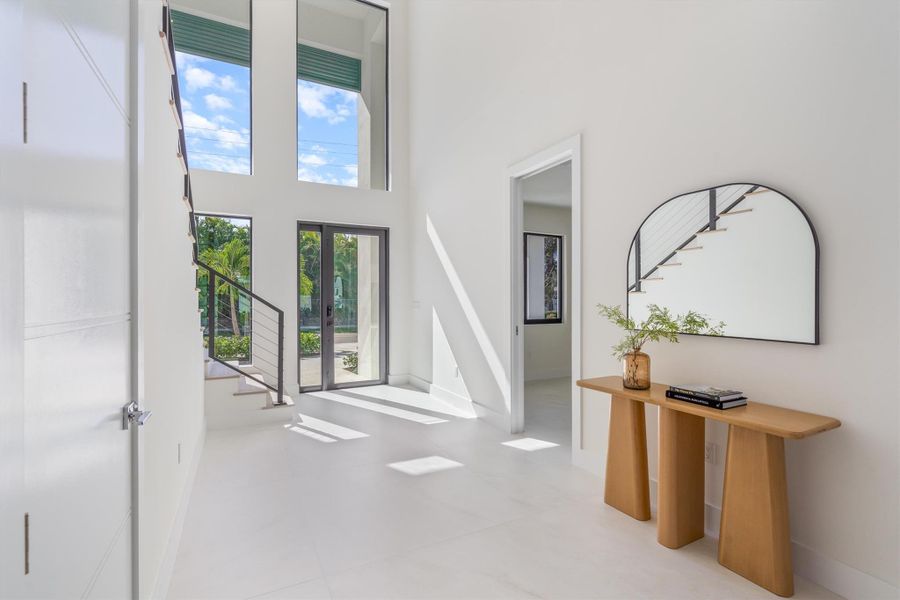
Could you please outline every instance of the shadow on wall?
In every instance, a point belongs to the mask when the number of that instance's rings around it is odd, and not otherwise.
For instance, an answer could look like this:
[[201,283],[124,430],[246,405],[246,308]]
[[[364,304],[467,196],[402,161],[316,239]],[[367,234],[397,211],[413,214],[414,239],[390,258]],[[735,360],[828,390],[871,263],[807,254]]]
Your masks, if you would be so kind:
[[[447,339],[448,349],[455,348],[462,351],[456,356],[462,359],[463,370],[471,376],[469,382],[473,387],[478,400],[473,402],[503,417],[509,418],[511,400],[510,381],[501,361],[453,264],[430,217],[426,215],[426,230],[430,241],[456,303],[443,302],[443,299],[450,299],[450,294],[435,293],[433,320],[443,335],[446,331],[439,322],[438,311],[446,318],[453,317],[459,308],[461,311],[459,322],[465,321],[468,326],[484,360],[476,360],[477,352],[466,352],[467,345],[463,330],[451,327]],[[490,372],[487,377],[478,377],[478,372],[483,365],[487,366]],[[489,399],[498,397],[502,398],[503,406],[498,406]],[[437,371],[432,357],[433,378]],[[455,356],[451,350],[450,355]]]

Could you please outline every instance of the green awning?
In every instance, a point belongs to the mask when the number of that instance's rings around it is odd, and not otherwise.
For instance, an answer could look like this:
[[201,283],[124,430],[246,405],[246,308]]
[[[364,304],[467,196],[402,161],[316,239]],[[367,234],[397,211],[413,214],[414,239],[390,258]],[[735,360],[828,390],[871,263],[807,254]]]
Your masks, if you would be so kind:
[[250,30],[225,23],[172,9],[172,19],[175,49],[180,52],[249,67],[251,58]]
[[297,44],[297,73],[298,79],[314,82],[358,92],[361,90],[361,60],[354,58],[302,44]]

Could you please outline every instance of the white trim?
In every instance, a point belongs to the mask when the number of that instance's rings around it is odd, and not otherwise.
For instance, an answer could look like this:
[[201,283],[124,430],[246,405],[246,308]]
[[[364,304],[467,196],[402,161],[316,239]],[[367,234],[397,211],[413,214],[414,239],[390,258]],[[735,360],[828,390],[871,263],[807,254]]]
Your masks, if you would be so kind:
[[186,516],[205,444],[207,427],[204,419],[198,438],[187,476],[164,555],[163,555],[150,598],[159,599],[166,598],[174,570],[177,555]]
[[389,374],[387,380],[387,384],[390,386],[396,386],[409,385],[410,381],[410,376],[407,374]]
[[470,399],[435,384],[431,384],[429,390],[429,394],[458,410],[468,413],[473,410],[473,403]]
[[[571,207],[572,221],[571,244],[571,280],[568,289],[571,295],[572,381],[580,378],[581,368],[581,135],[577,134],[507,168],[507,188],[509,212],[509,246],[510,250],[509,275],[510,286],[508,299],[510,326],[510,402],[509,429],[512,434],[524,431],[524,299],[519,292],[522,288],[522,272],[517,266],[523,264],[521,234],[524,230],[523,211],[523,200],[521,196],[521,178],[538,173],[562,163],[571,161]],[[581,390],[573,385],[572,398],[572,438],[573,460],[582,447],[581,432]]]

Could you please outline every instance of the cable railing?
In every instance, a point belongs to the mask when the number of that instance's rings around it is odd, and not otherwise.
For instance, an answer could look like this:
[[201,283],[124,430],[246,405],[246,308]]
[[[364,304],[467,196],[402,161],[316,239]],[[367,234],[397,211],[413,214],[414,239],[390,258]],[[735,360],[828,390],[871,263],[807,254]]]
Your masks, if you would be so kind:
[[736,185],[723,188],[713,188],[678,198],[679,202],[668,202],[652,213],[641,226],[635,236],[629,256],[628,273],[628,292],[642,292],[642,281],[655,278],[655,274],[661,266],[670,265],[669,261],[680,251],[693,248],[692,244],[700,234],[716,230],[721,216],[733,209],[747,197],[760,187],[755,185]]
[[204,336],[209,358],[238,373],[273,392],[274,398],[268,405],[281,405],[286,403],[284,397],[284,311],[241,284],[201,260],[198,240],[181,100],[179,89],[171,15],[168,5],[163,5],[161,38],[171,78],[171,93],[170,104],[179,132],[177,152],[184,173],[183,196],[189,214],[188,235],[192,242],[192,259],[195,265],[207,275],[206,288],[198,290],[204,303],[206,319]]

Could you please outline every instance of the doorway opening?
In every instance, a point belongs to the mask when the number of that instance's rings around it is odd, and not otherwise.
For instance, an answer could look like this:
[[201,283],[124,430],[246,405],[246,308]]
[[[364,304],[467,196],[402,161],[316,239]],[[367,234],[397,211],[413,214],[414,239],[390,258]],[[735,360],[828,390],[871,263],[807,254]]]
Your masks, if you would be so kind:
[[387,383],[387,340],[388,323],[387,298],[388,230],[379,228],[300,222],[298,226],[297,246],[298,258],[298,377],[301,392],[317,391]]
[[511,219],[511,357],[511,432],[527,434],[539,441],[572,446],[573,452],[580,448],[580,396],[573,382],[580,376],[580,260],[580,136],[575,136],[514,166],[509,170]]

